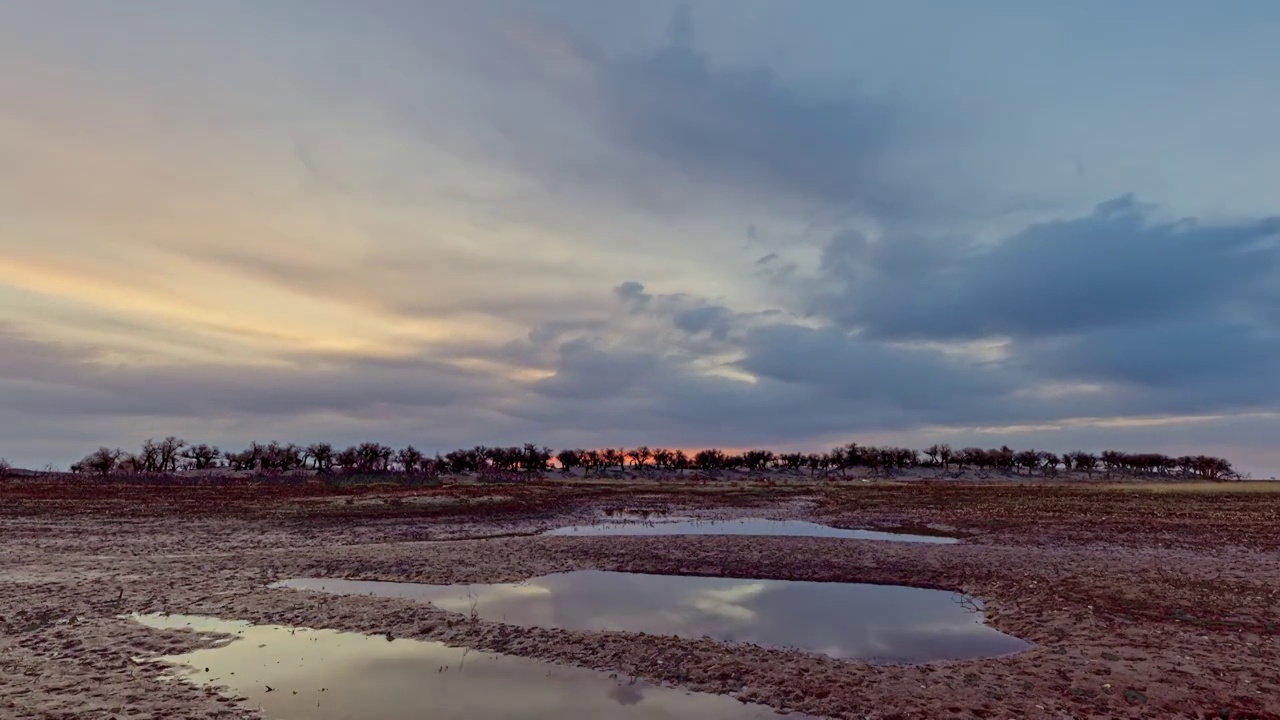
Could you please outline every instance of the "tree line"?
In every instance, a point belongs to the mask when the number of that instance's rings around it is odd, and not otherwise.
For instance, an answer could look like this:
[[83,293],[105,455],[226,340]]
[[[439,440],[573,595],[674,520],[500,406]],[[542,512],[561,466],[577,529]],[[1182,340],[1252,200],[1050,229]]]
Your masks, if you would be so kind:
[[398,449],[376,442],[365,442],[339,449],[328,443],[306,445],[254,442],[241,451],[225,451],[208,444],[193,444],[172,435],[159,441],[147,439],[137,453],[102,447],[71,466],[71,472],[106,476],[116,474],[164,474],[220,468],[266,474],[311,471],[316,473],[436,475],[495,472],[545,473],[554,469],[603,473],[615,469],[624,471],[704,472],[734,471],[757,472],[772,470],[814,475],[842,475],[860,468],[879,473],[924,467],[961,471],[971,468],[983,471],[995,470],[1026,475],[1050,475],[1062,470],[1095,473],[1181,477],[1219,480],[1239,477],[1227,460],[1203,455],[1171,456],[1161,454],[1106,451],[1097,454],[1081,451],[1060,454],[1037,450],[987,449],[972,447],[957,449],[938,443],[923,450],[895,447],[878,447],[848,443],[824,453],[777,453],[759,448],[734,454],[713,448],[692,452],[650,447],[554,450],[531,443],[507,447],[477,446],[429,456],[411,445]]

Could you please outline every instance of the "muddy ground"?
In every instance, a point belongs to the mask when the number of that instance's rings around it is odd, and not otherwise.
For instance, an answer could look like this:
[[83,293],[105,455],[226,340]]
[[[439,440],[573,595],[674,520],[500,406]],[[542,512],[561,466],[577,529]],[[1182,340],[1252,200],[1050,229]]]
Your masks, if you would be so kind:
[[[120,615],[162,611],[422,638],[616,672],[823,718],[1280,718],[1280,492],[1162,492],[1071,483],[857,482],[538,482],[521,485],[451,483],[431,488],[337,487],[320,484],[128,485],[27,479],[0,482],[0,718],[254,717],[252,712],[209,690],[163,680],[161,668],[139,660],[210,643],[190,633],[145,629]],[[265,588],[273,580],[302,575],[439,582],[503,582],[573,568],[759,578],[893,583],[963,591],[984,601],[991,626],[1036,643],[1035,649],[1011,657],[913,666],[874,666],[786,650],[663,637],[510,627],[403,600],[329,596]],[[719,517],[803,518],[848,527],[953,532],[966,538],[956,546],[789,537],[539,537],[535,532],[611,511],[645,509]]]

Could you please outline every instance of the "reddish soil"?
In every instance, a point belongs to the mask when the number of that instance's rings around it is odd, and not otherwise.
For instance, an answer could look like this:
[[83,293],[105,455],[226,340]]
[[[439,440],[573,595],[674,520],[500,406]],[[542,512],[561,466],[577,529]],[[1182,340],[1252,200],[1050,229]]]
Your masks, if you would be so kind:
[[[817,716],[852,718],[1280,718],[1280,492],[1164,493],[1073,484],[646,482],[606,485],[549,481],[520,485],[449,484],[428,488],[337,488],[319,484],[114,485],[96,482],[0,481],[0,607],[0,718],[253,717],[250,711],[208,691],[159,679],[162,668],[134,660],[207,644],[193,634],[149,630],[118,616],[132,612],[160,611],[418,637],[623,673]],[[510,627],[396,599],[327,596],[264,588],[272,580],[300,575],[392,580],[502,582],[563,570],[593,569],[741,577],[894,583],[963,591],[984,601],[990,625],[1038,644],[1013,657],[913,666],[874,666],[779,649],[663,637]],[[966,538],[957,546],[787,537],[539,537],[535,531],[625,508],[714,516],[797,517],[844,526],[954,532]]]

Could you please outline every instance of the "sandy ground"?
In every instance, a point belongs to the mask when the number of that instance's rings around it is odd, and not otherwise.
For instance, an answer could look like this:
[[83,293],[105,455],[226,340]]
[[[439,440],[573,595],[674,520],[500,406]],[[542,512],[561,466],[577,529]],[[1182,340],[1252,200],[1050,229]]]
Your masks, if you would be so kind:
[[[254,717],[252,713],[214,692],[160,678],[163,669],[141,660],[207,645],[211,640],[185,632],[150,630],[120,617],[131,612],[169,612],[415,637],[627,674],[818,716],[845,718],[1280,718],[1280,492],[1163,492],[1097,485],[980,483],[615,482],[354,490],[313,485],[168,488],[8,481],[0,486],[0,718]],[[402,600],[333,596],[265,588],[273,580],[301,576],[440,582],[502,582],[574,568],[760,578],[896,583],[963,591],[984,600],[992,626],[1038,644],[1028,652],[1005,658],[914,666],[873,666],[792,651],[678,638],[509,627]],[[712,517],[802,518],[844,526],[957,532],[964,543],[944,545],[785,537],[541,537],[531,533],[613,511],[649,509]]]

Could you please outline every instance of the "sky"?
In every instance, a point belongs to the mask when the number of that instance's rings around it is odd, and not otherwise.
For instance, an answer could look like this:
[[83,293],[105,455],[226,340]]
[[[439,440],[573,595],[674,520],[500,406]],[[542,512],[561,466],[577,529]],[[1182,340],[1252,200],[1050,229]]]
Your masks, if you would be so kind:
[[236,449],[252,440],[411,443],[424,450],[531,442],[557,447],[652,446],[818,450],[848,442],[1219,454],[1256,476],[1280,475],[1280,96],[1274,90],[1280,5],[1267,1],[973,2],[505,0],[173,0],[167,3],[0,0],[0,455],[19,467],[64,466],[102,445],[127,447],[170,434]]

